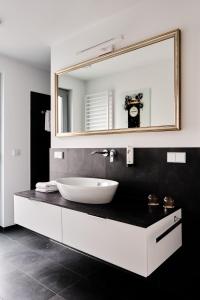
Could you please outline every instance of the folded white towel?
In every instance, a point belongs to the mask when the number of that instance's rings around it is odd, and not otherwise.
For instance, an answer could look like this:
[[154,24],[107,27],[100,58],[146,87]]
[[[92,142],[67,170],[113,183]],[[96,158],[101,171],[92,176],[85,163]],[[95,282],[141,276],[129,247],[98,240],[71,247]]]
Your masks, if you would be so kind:
[[49,193],[54,192],[58,190],[57,187],[55,188],[50,188],[46,189],[42,188],[37,188],[34,190],[38,192]]
[[42,188],[43,189],[51,187],[57,187],[56,182],[52,180],[53,181],[45,182],[39,182],[36,184],[36,188]]
[[51,130],[51,114],[50,110],[46,110],[45,115],[45,131],[46,131],[50,132]]
[[50,190],[57,190],[57,186],[52,186],[47,188],[39,187],[35,187],[38,189],[45,190],[49,191],[48,190],[52,191]]

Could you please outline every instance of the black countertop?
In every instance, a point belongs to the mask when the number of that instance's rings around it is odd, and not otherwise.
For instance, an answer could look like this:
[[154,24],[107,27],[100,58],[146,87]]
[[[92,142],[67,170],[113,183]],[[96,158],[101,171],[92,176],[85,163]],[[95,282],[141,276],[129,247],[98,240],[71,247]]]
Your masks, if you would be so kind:
[[37,201],[43,202],[54,205],[74,210],[96,216],[98,217],[110,219],[129,224],[141,227],[146,228],[150,226],[160,220],[179,209],[178,207],[173,208],[169,209],[164,209],[161,205],[157,206],[148,206],[146,201],[142,199],[135,199],[131,202],[126,200],[126,196],[120,198],[121,201],[113,201],[108,204],[100,204],[96,205],[92,204],[85,204],[73,202],[65,199],[61,196],[59,192],[47,193],[36,192],[35,190],[30,190],[21,192],[14,194],[16,195]]

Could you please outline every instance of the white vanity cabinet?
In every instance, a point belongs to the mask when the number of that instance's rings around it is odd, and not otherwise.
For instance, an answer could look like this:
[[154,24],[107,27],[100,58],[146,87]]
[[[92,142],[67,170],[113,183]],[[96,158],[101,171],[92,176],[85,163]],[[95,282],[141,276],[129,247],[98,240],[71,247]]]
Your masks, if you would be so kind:
[[38,201],[32,200],[19,196],[14,195],[14,217],[15,223],[41,234],[58,241],[62,243],[62,235],[61,214],[61,207],[56,206],[46,203]]
[[181,216],[181,209],[175,212],[163,219],[146,228],[140,227],[112,220],[91,216],[87,214],[64,208],[62,210],[63,238],[63,243],[104,260],[118,266],[138,274],[147,277],[182,245],[182,227],[179,223]]
[[146,259],[145,261],[146,249],[145,232],[143,228],[103,218],[93,216],[83,213],[67,209],[63,209],[62,212],[63,234],[63,243],[116,265],[140,274],[145,274],[146,266]]
[[15,205],[15,223],[25,227],[51,238],[64,244],[120,267],[143,276],[147,277],[157,268],[182,245],[181,209],[178,210],[150,226],[146,228],[125,223],[109,219],[97,217],[89,214],[66,208],[63,208],[43,202],[31,200],[16,195],[14,199]]
[[144,228],[112,220],[106,219],[107,227],[107,231],[109,243],[107,245],[107,261],[113,264],[128,270],[135,273],[145,276],[147,275],[146,268],[146,259],[147,251],[146,236],[146,232]]
[[182,217],[182,213],[180,209],[166,217],[150,226],[146,229],[147,231],[147,244],[148,250],[147,265],[148,275],[150,274],[159,266],[178,249],[182,246],[182,222],[181,224]]
[[106,257],[106,250],[108,246],[108,235],[106,231],[107,229],[106,223],[106,219],[94,216],[84,213],[68,209],[63,208],[62,211],[63,238],[63,243],[67,245],[75,248],[89,254],[97,257],[101,259],[106,260],[105,255]]

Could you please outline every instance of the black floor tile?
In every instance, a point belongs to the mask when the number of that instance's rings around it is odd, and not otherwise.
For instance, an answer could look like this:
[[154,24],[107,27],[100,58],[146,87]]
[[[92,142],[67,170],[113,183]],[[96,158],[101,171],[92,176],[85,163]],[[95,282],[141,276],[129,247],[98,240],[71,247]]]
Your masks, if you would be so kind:
[[101,263],[96,260],[91,258],[86,255],[82,254],[71,249],[66,247],[64,250],[56,253],[54,259],[59,263],[63,265],[63,266],[84,277],[87,277],[92,274],[98,271],[103,265],[103,263]]
[[14,240],[21,242],[24,240],[29,240],[38,235],[32,231],[26,229],[19,226],[13,226],[13,228],[8,227],[8,229],[4,229],[4,230],[3,234],[8,237]]
[[[57,294],[56,295],[50,298],[49,300],[65,300],[65,299]],[[77,298],[77,300],[78,300],[78,299]]]
[[35,235],[33,238],[26,240],[22,240],[21,243],[26,246],[30,249],[38,253],[38,254],[43,255],[46,257],[54,259],[55,256],[57,252],[61,251],[65,248],[63,246],[53,241],[52,241],[45,237],[39,235]]
[[134,286],[135,291],[141,288],[142,290],[145,286],[145,278],[142,277],[118,268],[110,266],[111,265],[104,265],[104,267],[100,270],[94,274],[91,274],[88,278],[92,285],[98,289],[103,289],[107,291],[106,295],[112,295],[115,291],[117,295],[122,292],[132,290]]
[[5,259],[3,256],[0,256],[0,276],[11,272],[16,270],[16,268],[13,264],[6,260]]
[[105,292],[100,289],[97,290],[96,287],[93,286],[91,282],[86,279],[83,279],[81,280],[75,284],[59,293],[59,295],[63,297],[64,299],[71,300],[107,300],[106,291]]
[[0,275],[0,299],[11,300],[47,300],[54,295],[54,293],[38,283],[38,282],[32,279],[23,273],[17,270],[6,274]]
[[35,266],[31,272],[29,272],[32,277],[37,279],[37,280],[56,293],[60,292],[60,291],[74,283],[80,280],[80,277],[76,274],[66,269],[59,264],[56,263],[52,261],[51,263],[44,263],[40,265]]
[[186,296],[190,299],[196,299],[194,295],[198,287],[199,282],[198,265],[199,260],[197,255],[192,255],[193,252],[189,249],[179,251],[169,259],[149,277],[145,278],[91,258],[39,235],[18,226],[0,232],[0,299],[7,300],[35,300],[39,299],[43,300],[47,299],[56,300],[71,299],[80,300],[85,299],[102,300],[127,300],[138,299],[142,297],[152,297],[155,299],[178,298]]
[[3,234],[1,234],[0,239],[0,255],[7,252],[11,250],[13,250],[19,246],[19,244],[15,241],[11,239],[10,239]]
[[7,251],[2,254],[0,254],[0,260],[1,258],[8,262],[14,266],[18,269],[21,270],[26,273],[31,275],[35,271],[39,268],[45,267],[51,265],[52,261],[48,259],[34,251],[33,251],[21,244],[17,244],[19,245],[13,249]]

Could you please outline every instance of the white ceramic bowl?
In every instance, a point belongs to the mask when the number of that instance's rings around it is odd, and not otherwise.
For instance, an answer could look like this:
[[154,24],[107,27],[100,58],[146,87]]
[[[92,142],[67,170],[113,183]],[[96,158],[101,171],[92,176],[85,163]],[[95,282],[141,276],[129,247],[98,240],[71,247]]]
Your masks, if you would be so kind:
[[68,177],[66,178],[60,178],[56,180],[57,187],[63,198],[71,201],[90,204],[103,204],[111,202],[119,184],[117,181],[96,178],[78,177]]

